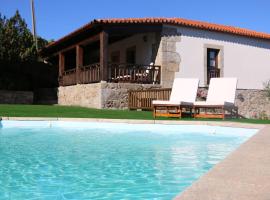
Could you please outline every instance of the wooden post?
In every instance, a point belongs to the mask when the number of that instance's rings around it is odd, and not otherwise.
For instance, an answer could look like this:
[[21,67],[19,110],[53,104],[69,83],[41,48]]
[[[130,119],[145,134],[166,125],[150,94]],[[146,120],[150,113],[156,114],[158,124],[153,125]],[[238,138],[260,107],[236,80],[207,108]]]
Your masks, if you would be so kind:
[[104,31],[103,30],[100,34],[100,69],[101,81],[107,81],[108,79],[107,73],[108,71],[108,34]]
[[65,56],[61,51],[59,54],[59,74],[58,76],[59,86],[63,86],[64,82],[63,84],[63,78],[65,63]]
[[79,45],[77,45],[76,48],[76,82],[77,84],[81,83],[80,76],[81,78],[80,74],[81,72],[80,67],[82,67],[83,63],[83,48]]

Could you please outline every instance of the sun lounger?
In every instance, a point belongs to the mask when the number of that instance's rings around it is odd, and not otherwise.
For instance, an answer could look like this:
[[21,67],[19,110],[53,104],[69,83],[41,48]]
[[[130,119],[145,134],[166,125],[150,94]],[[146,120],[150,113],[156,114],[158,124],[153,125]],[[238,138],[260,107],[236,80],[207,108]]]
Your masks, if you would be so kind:
[[[237,117],[238,115],[238,110],[234,103],[235,103],[235,97],[237,85],[237,78],[212,78],[210,81],[208,93],[206,101],[198,101],[194,103],[194,108],[195,112],[194,117],[197,118],[220,118],[224,119],[226,116],[226,111],[230,113],[230,117]],[[204,110],[204,112],[200,111]]]
[[168,101],[159,100],[155,100],[152,102],[153,106],[153,116],[155,117],[159,116],[172,117],[181,117],[182,113],[182,108],[186,108],[190,110],[190,112],[192,111],[193,103],[194,103],[196,99],[198,86],[199,82],[199,79],[191,78],[176,78],[174,81],[170,98]]

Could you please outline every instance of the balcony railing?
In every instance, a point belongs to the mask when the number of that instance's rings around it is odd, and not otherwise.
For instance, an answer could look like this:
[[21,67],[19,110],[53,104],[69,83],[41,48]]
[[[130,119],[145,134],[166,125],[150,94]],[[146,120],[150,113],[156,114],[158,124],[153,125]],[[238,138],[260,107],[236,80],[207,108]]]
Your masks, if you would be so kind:
[[72,69],[64,71],[63,76],[64,77],[59,77],[63,79],[61,80],[63,85],[65,86],[74,85],[76,84],[76,69]]
[[160,82],[160,66],[151,65],[147,65],[129,64],[122,63],[120,64],[110,64],[108,73],[109,75],[109,82],[125,82],[134,83],[153,84],[159,84]]
[[[120,64],[112,63],[108,65],[108,77],[107,81],[110,82],[134,83],[149,84],[160,84],[160,66],[150,65],[126,64]],[[74,69],[68,70],[63,73],[63,77],[60,77],[60,84],[64,86],[79,84],[95,83],[101,81],[100,70],[100,63],[95,63],[90,65],[84,66],[79,68],[77,72],[75,68]]]
[[218,68],[210,68],[212,69],[208,69],[207,83],[209,84],[211,78],[215,78],[220,77],[220,69]]
[[95,63],[93,64],[81,67],[80,70],[80,72],[78,74],[78,83],[84,84],[91,83],[95,83],[100,81],[101,80],[100,75],[100,63]]

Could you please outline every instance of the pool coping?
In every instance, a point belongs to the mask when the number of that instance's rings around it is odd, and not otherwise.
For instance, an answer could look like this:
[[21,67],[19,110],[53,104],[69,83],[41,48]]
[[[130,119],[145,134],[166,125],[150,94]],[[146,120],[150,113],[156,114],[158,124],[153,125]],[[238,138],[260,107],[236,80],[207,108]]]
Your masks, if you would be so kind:
[[248,200],[270,200],[270,166],[270,125],[267,125],[261,129],[252,137],[215,166],[189,187],[177,196],[176,195],[175,200]]
[[95,118],[65,118],[43,117],[0,117],[0,121],[3,120],[27,121],[65,121],[86,122],[95,122],[114,123],[118,123],[139,124],[156,124],[177,125],[203,125],[216,126],[233,127],[238,128],[242,128],[261,129],[268,125],[266,124],[261,124],[243,123],[239,122],[217,121],[184,121],[164,120],[151,120],[129,119],[117,119]]
[[189,187],[181,193],[175,197],[175,200],[255,200],[269,200],[270,194],[270,166],[270,125],[262,124],[255,124],[221,121],[181,121],[159,120],[145,120],[113,119],[87,118],[57,118],[35,117],[2,117],[2,120],[34,121],[65,121],[88,122],[120,123],[141,124],[148,124],[189,125],[201,125],[220,126],[244,128],[251,128],[260,129],[257,133],[239,147],[223,160],[216,165],[209,171],[196,181]]

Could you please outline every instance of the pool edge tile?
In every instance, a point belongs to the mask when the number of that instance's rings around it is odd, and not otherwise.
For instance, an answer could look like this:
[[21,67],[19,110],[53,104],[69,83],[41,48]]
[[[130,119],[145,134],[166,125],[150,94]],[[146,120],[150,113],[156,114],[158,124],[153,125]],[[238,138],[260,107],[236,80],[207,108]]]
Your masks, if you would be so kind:
[[211,121],[181,121],[161,120],[143,120],[123,119],[114,119],[94,118],[56,118],[36,117],[2,117],[2,120],[6,120],[31,121],[66,121],[87,122],[102,122],[117,123],[121,123],[142,124],[156,124],[177,125],[199,125],[220,126],[231,127],[246,128],[250,128],[261,129],[268,125],[262,124],[253,124],[247,123],[233,122],[219,121],[221,122]]

